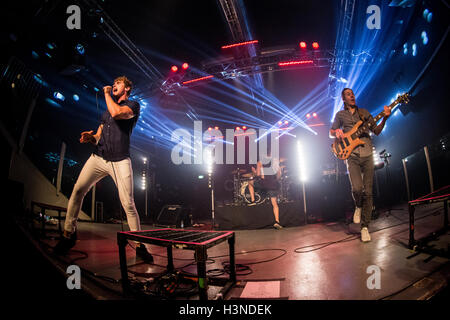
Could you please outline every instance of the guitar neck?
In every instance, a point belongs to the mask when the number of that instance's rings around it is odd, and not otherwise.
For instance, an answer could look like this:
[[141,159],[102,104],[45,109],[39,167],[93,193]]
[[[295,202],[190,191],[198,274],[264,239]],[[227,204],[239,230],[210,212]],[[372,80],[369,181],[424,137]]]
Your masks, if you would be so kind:
[[[384,110],[381,112],[376,116],[374,118],[375,123],[376,123],[382,118],[386,115],[385,114]],[[388,107],[392,110],[398,103],[396,99],[395,101],[391,103]]]

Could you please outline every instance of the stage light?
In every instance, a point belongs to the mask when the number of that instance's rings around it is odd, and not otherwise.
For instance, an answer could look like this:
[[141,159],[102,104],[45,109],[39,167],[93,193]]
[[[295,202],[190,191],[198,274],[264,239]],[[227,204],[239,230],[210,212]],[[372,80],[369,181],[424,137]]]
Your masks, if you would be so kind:
[[51,50],[52,50],[57,46],[53,43],[47,43],[47,47]]
[[317,117],[317,113],[314,112],[312,115],[314,116],[312,117]]
[[384,167],[384,163],[381,159],[378,153],[375,148],[376,147],[372,147],[373,149],[373,158],[375,170],[380,169]]
[[172,66],[171,68],[172,72],[177,72],[178,71],[178,67],[176,66]]
[[417,55],[417,47],[416,43],[413,43],[412,46],[412,55],[415,56]]
[[93,87],[94,91],[99,92],[99,88],[95,87],[94,88]]
[[243,126],[242,129],[245,130],[248,128],[245,126]]
[[304,64],[312,64],[315,62],[312,60],[300,60],[296,61],[290,61],[280,62],[279,61],[278,66],[282,67],[283,66],[303,65]]
[[64,95],[62,95],[62,94],[58,92],[54,92],[53,94],[54,98],[55,98],[59,100],[64,101],[65,99]]
[[204,179],[204,176],[203,175],[199,175],[198,178],[199,179]]
[[285,126],[286,125],[289,123],[286,119],[284,122]]
[[252,41],[248,41],[234,44],[222,46],[221,48],[224,49],[240,46],[252,44],[254,44],[258,43],[258,40],[250,40]]
[[423,12],[423,17],[426,19],[429,13],[429,10],[427,9],[426,8]]
[[308,113],[306,116],[308,119],[311,117],[311,114]]
[[81,44],[77,44],[75,48],[76,48],[77,52],[81,55],[84,55],[85,51],[85,49],[83,45]]
[[212,131],[212,127],[210,127],[209,126],[208,131]]
[[403,51],[404,55],[407,55],[408,51],[408,46],[406,42],[403,46]]
[[299,43],[300,48],[305,49],[306,49],[307,45],[306,42],[303,41]]
[[55,101],[49,98],[47,98],[44,100],[50,104],[50,105],[61,108],[62,106]]
[[219,130],[219,127],[217,126],[213,129],[218,130]]
[[282,125],[282,121],[279,121],[278,124],[279,125],[281,126]]
[[75,101],[79,101],[79,96],[75,94],[73,96],[73,100]]
[[38,53],[37,53],[34,51],[32,51],[32,56],[34,59],[38,59],[39,57]]
[[315,50],[319,49],[319,45],[318,42],[313,42],[312,45],[313,49],[317,49]]
[[143,157],[143,163],[146,164],[147,160],[147,158],[145,157]]
[[432,12],[428,13],[428,14],[426,19],[428,23],[431,23],[433,16]]
[[183,63],[182,65],[182,69],[186,70],[186,68],[187,70],[189,66],[188,63]]
[[212,75],[207,76],[203,77],[190,80],[183,82],[183,86],[184,85],[195,82],[208,79],[215,77]]
[[422,41],[423,44],[426,45],[427,45],[428,41],[428,37],[426,31],[422,31],[421,35]]
[[347,83],[348,81],[348,80],[342,77],[337,81],[343,83]]
[[210,147],[207,147],[207,148],[204,155],[205,155],[204,159],[207,167],[207,172],[210,177],[212,173],[213,161],[212,152]]
[[299,175],[300,181],[305,182],[307,179],[305,167],[305,162],[302,145],[300,141],[298,139],[297,144],[297,151],[299,170]]
[[45,54],[48,58],[52,58],[52,57],[47,51]]
[[240,129],[240,127],[236,127],[236,131],[239,131]]

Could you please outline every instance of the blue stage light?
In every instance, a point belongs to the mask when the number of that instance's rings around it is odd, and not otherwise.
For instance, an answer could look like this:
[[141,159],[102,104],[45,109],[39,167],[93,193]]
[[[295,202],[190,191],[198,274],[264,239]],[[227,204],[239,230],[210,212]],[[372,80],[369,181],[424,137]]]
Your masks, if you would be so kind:
[[78,95],[74,94],[73,96],[73,100],[75,101],[79,101],[79,99],[80,99]]
[[47,43],[47,47],[52,50],[57,46],[53,43]]
[[46,98],[45,101],[49,103],[51,105],[56,107],[60,107],[61,109],[61,105],[59,104],[55,101],[49,98]]
[[426,20],[429,13],[429,10],[427,9],[426,8],[423,12],[423,16]]
[[416,43],[413,43],[412,46],[412,55],[415,56],[417,55],[417,47]]
[[34,51],[32,51],[32,56],[34,59],[38,59],[39,57],[38,53]]
[[81,44],[77,44],[76,47],[77,52],[81,55],[83,55],[85,53],[85,49],[83,45]]
[[427,44],[429,39],[428,38],[426,31],[423,31],[421,34],[422,41],[425,46]]
[[427,22],[431,23],[433,16],[432,12],[430,12],[429,14],[428,12],[427,18]]
[[63,95],[59,92],[54,92],[53,96],[55,96],[53,97],[59,100],[64,101],[65,99],[64,95]]

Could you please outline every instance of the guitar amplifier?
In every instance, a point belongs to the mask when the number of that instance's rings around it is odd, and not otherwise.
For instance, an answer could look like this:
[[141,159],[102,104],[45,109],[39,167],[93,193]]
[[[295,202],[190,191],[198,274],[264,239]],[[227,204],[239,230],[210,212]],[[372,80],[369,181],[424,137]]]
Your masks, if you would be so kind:
[[156,220],[155,226],[172,227],[181,228],[185,227],[190,226],[189,220],[188,210],[184,208],[180,205],[165,205],[161,210]]

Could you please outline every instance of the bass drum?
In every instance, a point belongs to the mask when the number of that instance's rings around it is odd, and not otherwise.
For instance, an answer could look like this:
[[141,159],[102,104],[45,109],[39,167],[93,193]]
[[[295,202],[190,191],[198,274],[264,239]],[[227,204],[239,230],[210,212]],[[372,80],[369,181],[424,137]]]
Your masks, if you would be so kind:
[[[239,194],[241,198],[246,202],[244,203],[251,203],[251,197],[248,186],[249,185],[249,181],[241,181],[240,190]],[[263,199],[259,193],[260,192],[255,191],[254,194],[255,199],[255,203],[258,204],[263,203],[265,199]]]

